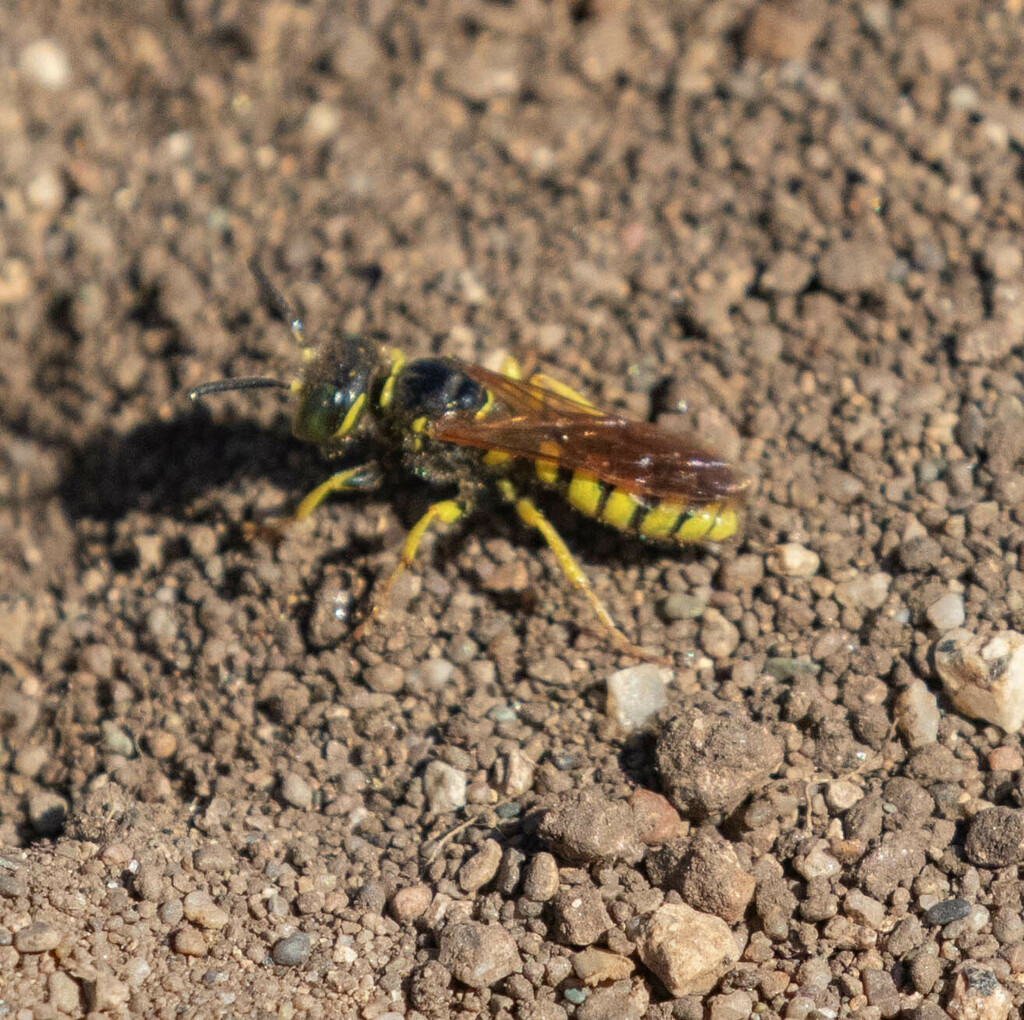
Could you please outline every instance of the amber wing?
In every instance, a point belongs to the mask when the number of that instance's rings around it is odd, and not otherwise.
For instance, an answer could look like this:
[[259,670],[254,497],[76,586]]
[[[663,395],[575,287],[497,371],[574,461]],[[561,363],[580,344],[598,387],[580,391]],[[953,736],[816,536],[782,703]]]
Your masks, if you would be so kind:
[[469,414],[453,414],[431,424],[431,436],[441,441],[505,453],[515,458],[550,461],[567,470],[587,472],[642,499],[674,500],[702,504],[739,498],[749,482],[736,474],[729,464],[688,436],[677,435],[650,424],[632,421],[600,411],[583,402],[526,381],[512,379],[471,364],[460,366],[465,373],[492,392],[496,406],[480,420]]

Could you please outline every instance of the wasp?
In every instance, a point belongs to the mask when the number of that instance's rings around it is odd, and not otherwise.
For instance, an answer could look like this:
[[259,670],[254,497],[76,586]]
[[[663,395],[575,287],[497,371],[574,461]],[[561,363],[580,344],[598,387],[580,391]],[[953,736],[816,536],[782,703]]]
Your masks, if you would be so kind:
[[304,520],[333,493],[373,490],[401,470],[453,493],[433,503],[407,534],[399,561],[366,619],[384,602],[394,582],[413,561],[426,533],[433,527],[462,521],[488,496],[511,508],[523,524],[541,534],[567,579],[586,597],[600,623],[621,650],[649,659],[618,627],[563,539],[533,499],[540,489],[556,495],[581,515],[640,539],[675,545],[727,539],[738,530],[738,504],[749,481],[695,439],[601,410],[573,389],[541,372],[524,379],[517,363],[509,359],[500,373],[450,357],[422,357],[408,360],[400,350],[368,337],[336,334],[317,346],[309,344],[303,322],[255,261],[250,266],[273,310],[288,323],[305,361],[302,377],[292,382],[260,376],[212,381],[190,391],[193,399],[227,391],[260,388],[286,388],[293,395],[292,432],[297,439],[314,444],[328,459],[342,456],[357,440],[374,439],[378,458],[335,472],[300,500],[291,519]]

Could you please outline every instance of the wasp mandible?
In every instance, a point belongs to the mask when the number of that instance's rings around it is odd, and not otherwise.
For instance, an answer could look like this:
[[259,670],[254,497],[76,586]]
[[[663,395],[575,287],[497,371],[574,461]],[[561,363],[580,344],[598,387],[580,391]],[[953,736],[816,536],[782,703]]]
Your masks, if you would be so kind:
[[190,391],[193,399],[227,391],[268,387],[286,389],[293,393],[292,432],[297,439],[315,444],[328,459],[340,456],[356,438],[374,439],[380,455],[372,461],[339,470],[309,492],[297,505],[292,519],[305,520],[332,493],[373,490],[397,468],[455,493],[432,504],[405,537],[400,560],[375,600],[366,622],[385,601],[396,579],[413,561],[425,534],[436,524],[454,524],[474,511],[487,494],[512,508],[523,523],[541,534],[568,580],[584,594],[602,625],[620,650],[650,658],[620,631],[561,536],[531,497],[538,489],[552,492],[579,513],[629,535],[662,543],[684,544],[730,538],[738,528],[737,506],[749,481],[693,438],[602,411],[569,387],[540,372],[523,379],[517,364],[510,359],[500,373],[450,357],[422,357],[407,361],[402,352],[370,338],[336,334],[314,348],[308,341],[302,321],[254,259],[251,268],[273,309],[288,322],[306,363],[302,378],[291,382],[263,376],[212,381]]

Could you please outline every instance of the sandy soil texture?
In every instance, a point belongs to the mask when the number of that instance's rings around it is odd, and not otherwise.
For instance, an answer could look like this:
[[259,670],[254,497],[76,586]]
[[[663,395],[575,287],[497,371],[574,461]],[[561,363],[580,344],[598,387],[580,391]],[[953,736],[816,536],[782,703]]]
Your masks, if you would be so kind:
[[[1024,703],[1024,299],[1024,20],[1020,0],[435,1],[12,0],[0,5],[0,1010],[8,1017],[457,1018],[719,1020],[827,1017],[1006,1020],[1024,1005],[1022,710]],[[287,395],[257,390],[190,404],[187,390],[208,379],[257,374],[294,378],[301,360],[287,328],[267,309],[246,263],[255,252],[316,334],[372,333],[413,355],[448,354],[495,368],[512,353],[619,413],[698,435],[753,477],[737,540],[678,551],[626,540],[555,504],[544,504],[622,629],[672,666],[638,665],[609,645],[546,547],[498,505],[429,540],[381,618],[357,641],[350,629],[434,491],[397,476],[372,495],[338,498],[272,543],[250,527],[289,511],[331,468],[289,433]],[[632,731],[627,712],[661,709]]]

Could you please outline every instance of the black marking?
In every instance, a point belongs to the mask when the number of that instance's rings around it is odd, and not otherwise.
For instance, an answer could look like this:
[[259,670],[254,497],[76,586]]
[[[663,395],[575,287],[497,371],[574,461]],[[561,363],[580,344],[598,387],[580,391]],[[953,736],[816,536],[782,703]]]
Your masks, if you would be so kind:
[[486,389],[450,363],[441,358],[425,358],[415,360],[402,369],[396,381],[394,399],[395,405],[406,411],[424,415],[428,417],[439,417],[452,412],[470,412],[479,410],[486,404],[488,395]]

